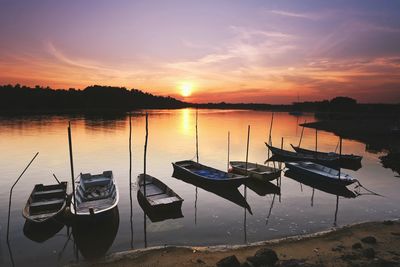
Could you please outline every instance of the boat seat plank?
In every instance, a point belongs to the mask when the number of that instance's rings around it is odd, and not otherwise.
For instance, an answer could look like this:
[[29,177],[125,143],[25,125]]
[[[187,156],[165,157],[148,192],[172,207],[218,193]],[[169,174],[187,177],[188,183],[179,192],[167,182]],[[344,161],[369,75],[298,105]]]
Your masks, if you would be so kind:
[[40,201],[31,203],[30,205],[31,207],[35,207],[51,205],[60,204],[64,202],[66,200],[62,199],[51,199],[53,200]]
[[51,194],[58,193],[62,193],[66,191],[63,189],[53,189],[55,190],[41,191],[37,191],[33,193],[33,194],[37,196],[42,195]]
[[180,201],[180,199],[175,196],[171,196],[173,197],[165,197],[157,199],[149,199],[149,202],[153,205],[169,204],[177,201]]

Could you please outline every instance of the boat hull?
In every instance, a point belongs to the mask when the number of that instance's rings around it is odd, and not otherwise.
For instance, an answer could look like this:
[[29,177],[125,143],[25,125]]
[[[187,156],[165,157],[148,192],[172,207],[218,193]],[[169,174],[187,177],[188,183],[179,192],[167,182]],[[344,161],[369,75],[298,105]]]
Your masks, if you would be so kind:
[[[285,165],[287,169],[293,173],[300,175],[302,175],[322,181],[325,183],[347,186],[357,181],[351,177],[352,178],[343,178],[342,174],[340,174],[342,178],[336,177],[327,173],[318,172],[317,170],[307,169],[301,164],[309,164],[312,162],[285,162]],[[324,168],[328,169],[332,171],[333,169],[326,167],[325,166],[313,163],[314,165],[318,165],[318,167]]]
[[[213,185],[217,186],[230,185],[237,187],[238,187],[244,183],[250,177],[246,176],[241,176],[237,175],[235,178],[223,179],[211,179],[205,176],[201,175],[198,174],[184,167],[180,166],[180,162],[175,162],[177,163],[172,163],[174,171],[178,176],[184,176],[191,179],[199,181],[205,184],[213,186]],[[197,164],[201,167],[205,167],[205,169],[209,169],[217,171],[222,173],[226,173],[226,175],[230,175],[228,173],[218,170],[199,164]],[[188,162],[193,163],[190,161],[182,161],[184,162]]]
[[[245,162],[235,162],[231,161],[230,164],[232,167],[232,172],[238,174],[243,175],[247,175],[251,178],[257,179],[263,181],[271,181],[276,179],[280,177],[281,173],[281,170],[279,169],[270,168],[266,166],[262,165],[257,166],[257,164],[251,163],[247,163],[251,165],[249,166],[248,167],[246,172],[246,167],[241,167],[241,165],[245,165]],[[258,168],[267,168],[263,171],[256,171],[250,169],[252,168]]]

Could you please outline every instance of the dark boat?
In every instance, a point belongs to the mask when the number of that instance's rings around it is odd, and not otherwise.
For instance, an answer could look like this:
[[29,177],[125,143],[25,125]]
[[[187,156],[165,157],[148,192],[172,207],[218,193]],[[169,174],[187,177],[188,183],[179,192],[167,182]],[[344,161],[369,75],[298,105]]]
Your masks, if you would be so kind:
[[312,155],[308,154],[300,153],[289,151],[271,146],[267,143],[265,143],[268,149],[270,149],[273,155],[277,159],[280,161],[309,161],[329,166],[337,166],[339,163],[339,157],[321,156]]
[[183,199],[165,184],[156,178],[146,174],[146,179],[144,179],[144,174],[140,174],[138,177],[139,190],[138,191],[138,200],[150,209],[156,213],[159,211],[161,212],[170,210],[171,211],[181,210]]
[[343,154],[341,155],[337,153],[333,152],[321,152],[313,150],[306,149],[298,147],[295,146],[291,144],[292,148],[297,152],[303,154],[309,154],[318,157],[330,157],[334,159],[339,158],[341,164],[344,163],[360,163],[362,159],[362,156],[355,155],[351,154]]
[[211,184],[207,182],[204,182],[204,179],[193,179],[193,177],[184,173],[178,172],[174,170],[172,177],[183,181],[197,187],[201,188],[206,191],[210,192],[227,200],[241,207],[245,208],[252,214],[251,208],[244,197],[239,191],[236,185],[229,184]]
[[232,168],[232,172],[237,174],[246,175],[247,175],[252,178],[258,179],[262,181],[271,181],[280,177],[281,173],[281,170],[279,169],[268,166],[262,165],[255,163],[247,162],[247,172],[246,169],[246,162],[240,161],[230,161],[230,164]]
[[351,176],[351,175],[343,173],[336,169],[331,168],[312,162],[285,162],[285,167],[291,171],[298,174],[307,176],[312,177],[319,180],[333,184],[344,185],[348,185],[358,181]]
[[75,196],[72,196],[71,207],[71,213],[78,216],[87,216],[92,215],[92,216],[101,214],[113,209],[118,205],[119,198],[119,194],[112,171],[104,171],[102,174],[92,175],[88,173],[80,175],[80,180],[76,183]]
[[67,182],[60,182],[62,183],[50,185],[36,184],[24,208],[22,213],[24,218],[29,221],[33,223],[44,223],[50,220],[55,219],[61,216],[65,209],[67,204]]
[[241,175],[230,173],[225,172],[214,168],[203,165],[204,164],[197,163],[191,160],[185,160],[183,161],[179,161],[172,164],[175,172],[178,174],[191,177],[193,179],[195,179],[211,185],[232,185],[237,187],[244,183],[249,177]]

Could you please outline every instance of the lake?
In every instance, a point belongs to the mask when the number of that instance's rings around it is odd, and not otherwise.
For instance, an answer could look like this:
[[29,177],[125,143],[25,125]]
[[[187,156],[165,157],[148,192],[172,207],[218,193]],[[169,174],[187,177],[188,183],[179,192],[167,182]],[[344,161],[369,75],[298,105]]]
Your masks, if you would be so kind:
[[[252,213],[231,199],[172,177],[173,170],[171,162],[187,159],[195,159],[196,151],[195,126],[195,109],[176,110],[149,110],[149,136],[147,156],[147,173],[160,179],[184,199],[182,210],[183,217],[155,222],[146,217],[137,200],[136,176],[143,171],[143,159],[145,132],[145,116],[142,112],[132,113],[132,204],[130,200],[129,177],[129,117],[125,115],[117,116],[21,116],[0,118],[0,169],[2,177],[0,181],[0,266],[8,266],[12,264],[10,253],[16,266],[54,266],[85,259],[86,254],[81,242],[107,254],[117,251],[164,245],[195,245],[243,244],[270,239],[315,232],[358,222],[399,218],[400,196],[398,192],[400,181],[391,170],[382,167],[379,158],[384,153],[368,152],[364,143],[343,139],[343,152],[363,155],[362,168],[357,171],[342,170],[358,179],[364,187],[382,196],[363,194],[354,198],[347,198],[310,187],[282,174],[280,181],[280,195],[271,193],[262,195],[242,185],[238,188],[240,198],[245,196]],[[38,183],[54,183],[53,172],[60,180],[71,181],[67,129],[68,121],[71,121],[75,173],[100,173],[106,170],[112,170],[117,181],[120,193],[120,202],[112,226],[102,226],[96,235],[82,236],[71,235],[71,230],[64,226],[40,242],[33,241],[23,231],[25,221],[21,213],[34,185]],[[251,125],[249,161],[263,164],[269,155],[264,142],[268,140],[271,112],[232,110],[198,110],[199,158],[201,163],[223,170],[227,170],[228,130],[230,134],[230,160],[245,160],[246,152],[247,126]],[[313,113],[295,117],[287,113],[275,113],[272,135],[273,145],[280,146],[282,136],[285,149],[291,149],[290,144],[298,144],[302,129],[298,124],[315,120]],[[36,152],[41,152],[14,189],[12,198],[10,232],[10,247],[6,242],[8,202],[10,187]],[[338,143],[338,137],[323,131],[318,133],[318,149],[322,151],[334,151]],[[301,147],[315,149],[315,130],[305,129]],[[348,188],[354,190],[354,185]]]

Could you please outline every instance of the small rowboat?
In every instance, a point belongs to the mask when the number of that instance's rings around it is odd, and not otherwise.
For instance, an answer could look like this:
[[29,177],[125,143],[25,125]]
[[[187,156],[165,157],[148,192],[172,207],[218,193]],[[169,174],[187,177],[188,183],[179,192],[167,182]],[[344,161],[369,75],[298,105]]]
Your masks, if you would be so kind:
[[317,178],[329,183],[341,185],[348,185],[358,181],[350,175],[338,171],[338,170],[327,167],[316,163],[310,162],[285,162],[285,167],[294,173],[310,176],[309,177]]
[[75,196],[72,196],[71,207],[71,213],[78,216],[98,215],[107,211],[111,210],[116,207],[119,201],[119,193],[112,171],[104,171],[102,174],[92,175],[90,173],[82,174],[81,173],[79,182],[76,183]]
[[24,208],[22,213],[24,218],[29,221],[35,223],[43,223],[55,218],[57,216],[61,215],[66,207],[67,197],[67,182],[61,182],[60,184],[48,185],[36,184]]
[[309,161],[330,166],[337,166],[339,163],[339,157],[323,156],[324,155],[319,156],[301,153],[294,152],[274,147],[266,143],[265,143],[268,148],[276,158],[281,159],[281,161]]
[[229,184],[237,187],[244,183],[249,177],[241,175],[230,173],[225,172],[190,160],[183,160],[185,161],[180,161],[173,163],[174,172],[180,175],[186,176],[196,180],[202,181],[202,182],[214,185],[225,185]]
[[353,163],[360,163],[362,159],[362,156],[355,155],[351,154],[343,154],[341,155],[337,153],[333,152],[321,152],[297,147],[291,144],[292,147],[296,152],[304,154],[308,154],[313,155],[319,157],[330,157],[334,159],[339,158],[341,163],[346,163],[344,162]]
[[147,174],[146,175],[146,180],[144,174],[140,174],[138,177],[139,188],[138,193],[138,199],[145,202],[146,205],[154,210],[155,209],[163,210],[168,209],[174,210],[175,209],[181,209],[183,199],[170,188],[162,182],[156,178]]
[[271,181],[280,177],[281,171],[282,170],[271,167],[254,163],[247,162],[247,172],[246,169],[246,162],[240,161],[230,161],[230,165],[232,166],[232,172],[238,174],[251,176],[249,177],[254,178],[264,181]]

